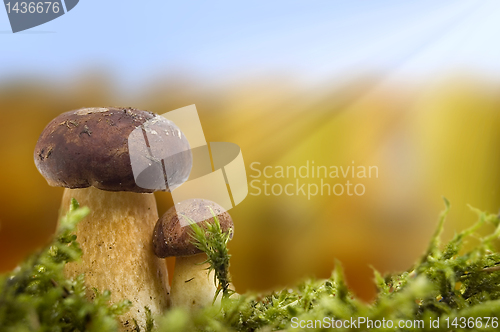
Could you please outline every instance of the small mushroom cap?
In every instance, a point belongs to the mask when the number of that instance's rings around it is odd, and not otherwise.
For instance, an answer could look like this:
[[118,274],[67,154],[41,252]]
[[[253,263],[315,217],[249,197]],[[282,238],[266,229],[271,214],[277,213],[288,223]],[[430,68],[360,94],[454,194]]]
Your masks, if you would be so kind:
[[197,222],[200,227],[206,229],[206,222],[214,222],[212,211],[218,219],[223,233],[231,232],[231,239],[234,229],[234,225],[231,217],[226,210],[216,203],[209,200],[201,199],[188,199],[177,204],[169,209],[158,221],[155,227],[153,235],[153,241],[154,251],[157,256],[162,258],[174,256],[188,256],[197,254],[203,252],[192,243],[191,231],[192,232],[189,221],[187,217]]
[[[192,165],[192,157],[188,141],[176,125],[165,118],[150,112],[131,108],[105,107],[107,108],[85,108],[61,114],[51,121],[41,134],[35,147],[34,156],[36,166],[50,186],[60,186],[68,188],[85,188],[90,186],[109,191],[128,191],[142,193],[150,193],[158,190],[171,191],[188,179]],[[136,166],[141,163],[142,168],[134,167],[134,161]]]

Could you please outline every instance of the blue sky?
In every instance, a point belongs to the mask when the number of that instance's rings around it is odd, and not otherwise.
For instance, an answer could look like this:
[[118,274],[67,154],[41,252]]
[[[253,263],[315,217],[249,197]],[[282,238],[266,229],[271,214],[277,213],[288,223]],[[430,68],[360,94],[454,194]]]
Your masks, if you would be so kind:
[[317,83],[334,80],[347,74],[372,70],[407,77],[425,77],[449,70],[464,69],[473,70],[494,76],[500,74],[500,1],[494,0],[411,0],[287,1],[196,1],[102,1],[82,0],[73,10],[60,18],[27,31],[15,34],[11,33],[6,12],[0,9],[0,83],[22,76],[39,75],[63,79],[96,68],[107,71],[120,81],[130,86],[173,72],[188,71],[205,78],[215,80],[242,75],[257,75],[290,73],[308,82]]

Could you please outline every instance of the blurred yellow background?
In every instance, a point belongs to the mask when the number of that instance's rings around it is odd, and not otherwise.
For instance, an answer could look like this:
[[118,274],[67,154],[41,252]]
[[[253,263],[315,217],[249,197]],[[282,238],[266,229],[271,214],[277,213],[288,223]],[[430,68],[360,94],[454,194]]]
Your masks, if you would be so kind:
[[[229,211],[235,222],[236,233],[230,245],[232,275],[237,291],[278,289],[310,276],[329,277],[335,257],[344,264],[349,284],[357,294],[368,301],[375,293],[370,265],[384,272],[407,269],[424,250],[443,206],[441,196],[447,197],[453,205],[449,221],[446,225],[446,237],[472,223],[475,217],[466,204],[495,213],[500,206],[500,153],[500,85],[468,75],[450,77],[418,86],[409,86],[380,84],[381,79],[373,76],[315,89],[301,87],[284,77],[262,77],[243,82],[203,86],[188,78],[152,81],[131,94],[120,90],[116,81],[103,74],[90,74],[76,79],[49,83],[42,80],[20,80],[0,85],[0,201],[0,272],[11,269],[28,254],[49,240],[55,228],[63,188],[50,188],[34,166],[33,152],[38,136],[49,121],[62,112],[88,106],[133,106],[160,114],[195,103],[208,141],[234,142],[241,147],[249,181],[254,173],[249,166],[254,162],[260,162],[260,169],[266,166],[304,166],[307,161],[326,166],[373,165],[378,167],[378,178],[353,180],[365,184],[366,192],[363,196],[327,195],[313,197],[278,195],[252,195],[253,189],[241,204]],[[170,207],[171,200],[167,192],[157,195],[160,215]],[[296,179],[267,179],[272,183],[286,184]],[[345,180],[324,179],[334,184]]]

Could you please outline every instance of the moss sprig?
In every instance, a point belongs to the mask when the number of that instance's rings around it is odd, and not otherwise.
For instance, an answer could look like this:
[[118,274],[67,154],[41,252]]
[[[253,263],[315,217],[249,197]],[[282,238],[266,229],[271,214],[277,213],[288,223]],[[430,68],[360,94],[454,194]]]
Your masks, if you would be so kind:
[[192,231],[191,235],[193,244],[207,255],[207,260],[200,264],[208,263],[208,273],[214,270],[214,283],[216,286],[216,292],[213,300],[214,304],[218,296],[222,291],[222,298],[225,299],[229,298],[235,292],[229,288],[231,282],[229,272],[230,256],[227,246],[228,241],[231,239],[233,230],[229,229],[226,233],[222,231],[219,220],[211,208],[210,208],[213,218],[213,222],[206,220],[203,227],[185,215],[184,217],[189,221]]

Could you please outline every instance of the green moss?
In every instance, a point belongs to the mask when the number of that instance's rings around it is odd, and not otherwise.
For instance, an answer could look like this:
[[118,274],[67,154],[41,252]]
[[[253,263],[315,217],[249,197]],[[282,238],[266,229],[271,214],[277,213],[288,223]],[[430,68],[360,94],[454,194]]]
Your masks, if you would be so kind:
[[228,253],[227,244],[232,236],[233,230],[229,228],[228,232],[223,233],[218,218],[212,210],[210,209],[212,213],[214,222],[212,223],[208,221],[205,222],[205,228],[201,227],[190,218],[185,216],[190,222],[190,226],[192,230],[192,237],[194,245],[207,254],[207,260],[201,264],[209,263],[208,272],[214,271],[214,282],[217,287],[217,290],[213,302],[222,291],[223,299],[226,299],[235,292],[229,288],[230,284],[229,268],[230,254]]
[[[312,330],[327,329],[326,323],[336,320],[355,323],[355,328],[341,328],[338,330],[371,330],[390,331],[397,330],[398,321],[422,322],[422,326],[398,329],[402,331],[413,330],[452,331],[469,330],[493,331],[499,328],[500,306],[500,254],[495,248],[494,242],[500,234],[500,221],[497,216],[472,209],[478,214],[478,221],[469,228],[457,234],[446,244],[442,245],[440,240],[446,217],[450,208],[449,203],[445,200],[446,208],[440,218],[437,230],[422,258],[409,271],[385,276],[374,270],[375,282],[379,292],[376,301],[370,304],[360,301],[350,293],[344,279],[341,265],[337,262],[332,276],[325,280],[306,280],[292,289],[286,289],[265,295],[251,294],[235,295],[228,291],[229,280],[228,271],[230,257],[226,246],[229,235],[221,232],[217,222],[205,231],[195,227],[194,237],[199,248],[206,252],[211,268],[215,270],[216,280],[219,289],[223,294],[222,307],[211,306],[198,311],[190,312],[179,308],[171,309],[162,316],[148,319],[148,330],[167,331],[242,331],[301,330],[300,325]],[[92,302],[86,301],[82,275],[74,281],[64,279],[62,271],[65,262],[76,260],[81,253],[72,231],[77,221],[84,217],[88,210],[77,207],[75,201],[70,212],[63,221],[53,244],[28,259],[17,270],[0,278],[0,331],[116,331],[118,327],[114,317],[127,310],[129,303],[125,302],[109,306],[109,292],[105,291]],[[463,244],[469,237],[477,237],[476,231],[486,224],[491,224],[496,228],[491,234],[479,238],[479,245],[464,253]],[[370,328],[367,324],[359,324],[359,319],[375,322],[391,321],[395,327]]]
[[89,213],[88,208],[79,208],[77,202],[73,199],[69,213],[62,219],[53,243],[31,256],[11,273],[0,276],[0,331],[116,331],[118,326],[114,317],[128,310],[130,303],[126,301],[109,306],[110,293],[106,290],[102,293],[97,292],[94,300],[90,302],[86,299],[83,275],[74,280],[68,280],[63,276],[64,263],[78,260],[81,255],[81,251],[73,233],[77,223]]
[[[440,242],[445,220],[450,208],[449,202],[445,199],[445,209],[440,217],[437,229],[424,255],[412,268],[404,272],[383,277],[378,271],[374,270],[375,282],[378,289],[378,297],[374,303],[366,304],[352,295],[345,283],[341,265],[338,261],[330,279],[322,280],[307,280],[293,289],[284,290],[263,296],[248,294],[228,298],[220,311],[213,307],[197,312],[188,312],[177,309],[170,312],[159,320],[158,329],[162,331],[183,330],[198,330],[211,331],[300,330],[300,324],[310,330],[326,330],[334,319],[355,324],[339,330],[398,330],[398,322],[408,322],[423,325],[400,330],[430,330],[431,320],[434,325],[432,330],[441,331],[459,330],[473,326],[485,331],[498,329],[500,313],[500,264],[500,254],[495,250],[493,241],[500,235],[500,221],[497,216],[473,209],[478,215],[478,221],[471,227],[456,235],[444,247]],[[485,223],[493,224],[497,229],[491,234],[481,238],[478,246],[465,253],[460,252],[465,240],[470,237]],[[392,321],[394,327],[371,328],[367,323],[359,324],[359,319],[374,322]],[[201,249],[209,253],[208,257],[217,256],[217,251],[211,252],[214,246],[208,245]],[[203,238],[203,233],[197,233],[196,240],[212,242],[210,237]]]

